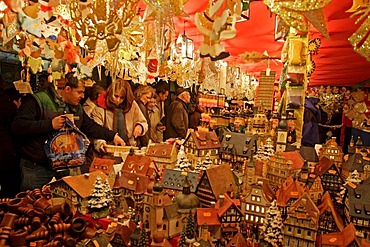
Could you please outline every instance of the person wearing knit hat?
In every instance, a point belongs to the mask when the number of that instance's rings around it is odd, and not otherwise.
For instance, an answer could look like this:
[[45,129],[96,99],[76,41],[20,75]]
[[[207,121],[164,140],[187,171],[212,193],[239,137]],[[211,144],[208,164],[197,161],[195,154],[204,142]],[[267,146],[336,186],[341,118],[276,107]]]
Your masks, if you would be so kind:
[[186,137],[189,125],[188,112],[188,105],[190,102],[190,92],[185,88],[180,87],[176,91],[176,98],[170,105],[167,111],[169,116],[166,119],[166,124],[165,139],[174,138],[178,138],[185,139]]

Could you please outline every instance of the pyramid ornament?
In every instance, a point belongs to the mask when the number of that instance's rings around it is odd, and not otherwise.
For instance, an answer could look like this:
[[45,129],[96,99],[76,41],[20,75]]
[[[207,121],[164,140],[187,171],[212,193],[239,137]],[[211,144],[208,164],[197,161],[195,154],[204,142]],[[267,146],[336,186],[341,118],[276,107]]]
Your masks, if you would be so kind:
[[305,12],[304,11],[304,15],[311,24],[328,40],[330,40],[330,36],[327,28],[325,19],[324,14],[322,9],[317,9],[319,10],[312,10]]

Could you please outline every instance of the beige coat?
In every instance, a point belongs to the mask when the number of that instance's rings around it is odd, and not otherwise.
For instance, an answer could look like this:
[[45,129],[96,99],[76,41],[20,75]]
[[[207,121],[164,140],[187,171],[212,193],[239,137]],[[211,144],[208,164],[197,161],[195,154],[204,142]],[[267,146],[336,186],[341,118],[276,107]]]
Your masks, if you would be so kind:
[[163,131],[159,130],[160,127],[164,125],[161,122],[161,114],[159,106],[156,104],[153,109],[154,110],[149,111],[149,116],[151,125],[150,128],[150,137],[153,142],[158,143],[163,142]]
[[[134,101],[130,110],[125,114],[126,128],[126,132],[130,143],[125,145],[136,146],[136,142],[133,135],[133,131],[136,125],[140,124],[143,128],[143,136],[148,130],[148,125],[146,120],[144,116],[136,102]],[[97,106],[92,112],[92,119],[97,123],[109,129],[109,130],[113,130],[113,112],[105,109],[101,107]],[[99,139],[94,141],[94,146],[96,150],[100,150],[101,145],[106,141]]]

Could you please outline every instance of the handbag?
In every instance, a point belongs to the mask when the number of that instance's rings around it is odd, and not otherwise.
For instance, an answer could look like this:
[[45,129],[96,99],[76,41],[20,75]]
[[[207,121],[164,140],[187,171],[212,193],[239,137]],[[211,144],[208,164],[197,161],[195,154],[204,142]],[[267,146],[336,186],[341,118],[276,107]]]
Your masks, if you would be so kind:
[[85,163],[86,157],[86,152],[89,145],[89,140],[84,133],[79,130],[69,118],[66,118],[65,126],[52,136],[53,137],[45,142],[44,148],[47,156],[49,160],[50,168],[53,170],[62,170],[81,166]]

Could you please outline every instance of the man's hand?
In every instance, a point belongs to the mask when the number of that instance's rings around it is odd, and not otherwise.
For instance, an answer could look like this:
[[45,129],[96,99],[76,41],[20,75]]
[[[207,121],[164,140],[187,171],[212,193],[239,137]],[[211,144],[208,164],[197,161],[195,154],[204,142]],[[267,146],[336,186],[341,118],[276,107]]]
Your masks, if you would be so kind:
[[126,144],[122,138],[117,134],[114,136],[114,140],[113,141],[116,146],[126,146]]
[[52,119],[52,126],[54,130],[58,130],[62,128],[64,126],[66,119],[67,118],[63,115],[59,115],[61,116],[58,116]]
[[136,139],[136,137],[141,136],[141,135],[143,131],[143,127],[140,125],[136,125],[133,132],[133,135]]

